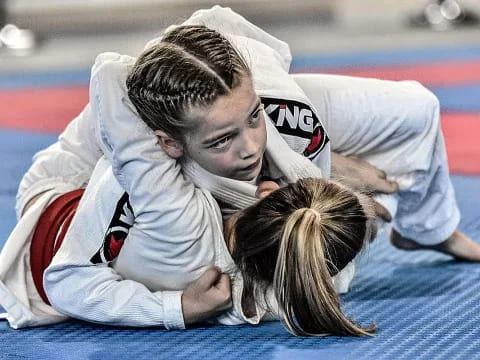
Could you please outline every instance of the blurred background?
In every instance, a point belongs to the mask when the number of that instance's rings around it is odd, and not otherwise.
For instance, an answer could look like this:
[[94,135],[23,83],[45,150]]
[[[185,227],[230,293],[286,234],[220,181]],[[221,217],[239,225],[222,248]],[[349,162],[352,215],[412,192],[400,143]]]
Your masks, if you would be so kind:
[[[229,0],[219,1],[193,0],[45,0],[0,0],[4,10],[0,20],[30,31],[14,39],[18,33],[12,32],[10,42],[0,47],[0,69],[2,73],[10,71],[62,69],[89,67],[97,53],[104,51],[115,51],[132,55],[138,54],[146,42],[170,24],[180,22],[190,16],[193,11],[217,4],[230,7],[264,29],[289,43],[294,55],[315,54],[328,54],[361,50],[395,49],[436,45],[452,45],[480,42],[480,27],[467,25],[472,23],[471,18],[480,15],[480,0],[306,0],[300,1],[278,0]],[[8,31],[3,31],[3,40],[7,40]]]

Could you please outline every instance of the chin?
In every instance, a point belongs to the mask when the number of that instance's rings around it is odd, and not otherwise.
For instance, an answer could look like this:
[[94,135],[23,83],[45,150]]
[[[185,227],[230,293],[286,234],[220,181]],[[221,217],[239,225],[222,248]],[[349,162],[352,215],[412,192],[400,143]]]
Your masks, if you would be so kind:
[[237,179],[238,180],[247,181],[251,181],[256,179],[259,175],[261,171],[261,167],[259,167],[259,169],[254,172],[251,173],[246,175],[241,178]]

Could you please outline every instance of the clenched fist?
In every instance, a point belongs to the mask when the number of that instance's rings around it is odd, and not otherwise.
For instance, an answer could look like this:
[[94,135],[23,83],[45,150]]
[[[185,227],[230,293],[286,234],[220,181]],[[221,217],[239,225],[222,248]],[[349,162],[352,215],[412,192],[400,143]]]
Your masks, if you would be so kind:
[[198,279],[190,284],[184,291],[182,295],[182,307],[185,324],[192,324],[209,318],[218,314],[232,306],[230,278],[225,274],[221,273],[220,269],[216,267],[211,267]]

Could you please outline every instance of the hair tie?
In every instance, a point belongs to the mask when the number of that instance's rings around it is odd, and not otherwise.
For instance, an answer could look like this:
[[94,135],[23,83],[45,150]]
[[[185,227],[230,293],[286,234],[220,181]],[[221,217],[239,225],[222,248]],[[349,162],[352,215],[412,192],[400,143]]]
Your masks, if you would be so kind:
[[314,213],[317,218],[318,216],[319,221],[322,217],[321,214],[315,209],[311,208],[307,208],[307,211],[313,212]]

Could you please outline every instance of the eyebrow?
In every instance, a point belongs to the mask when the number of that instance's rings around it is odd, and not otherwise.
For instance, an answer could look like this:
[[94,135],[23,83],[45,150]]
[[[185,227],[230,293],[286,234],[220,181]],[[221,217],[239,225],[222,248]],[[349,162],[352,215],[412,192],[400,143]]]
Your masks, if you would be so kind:
[[[214,135],[216,136],[207,139],[202,142],[202,145],[206,145],[211,144],[222,138],[226,136],[232,132],[233,131],[229,130],[219,135]],[[256,101],[255,105],[249,115],[249,118],[253,116],[253,115],[257,110],[260,105],[261,105],[261,101],[259,97],[257,97],[257,101]]]

